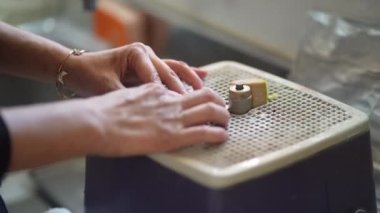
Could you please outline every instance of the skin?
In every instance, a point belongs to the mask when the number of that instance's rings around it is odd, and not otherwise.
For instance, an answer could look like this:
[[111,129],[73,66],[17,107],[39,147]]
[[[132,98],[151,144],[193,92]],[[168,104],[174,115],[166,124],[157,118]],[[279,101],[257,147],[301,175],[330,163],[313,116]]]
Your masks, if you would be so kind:
[[[64,68],[69,74],[64,78],[65,85],[84,98],[37,105],[5,108],[1,112],[11,135],[12,145],[11,170],[31,168],[66,159],[89,155],[95,155],[112,157],[140,155],[173,150],[181,147],[199,143],[220,143],[226,141],[228,137],[226,129],[230,113],[225,109],[223,100],[208,88],[203,88],[201,79],[206,76],[206,72],[182,62],[170,59],[163,60],[156,56],[152,49],[142,43],[134,43],[119,48],[84,54],[80,56],[71,56],[66,62]],[[0,22],[0,72],[17,76],[48,82],[55,83],[58,66],[69,53],[69,49],[57,43],[17,29]],[[190,93],[186,92],[181,80],[193,86],[195,91]],[[216,124],[216,126],[207,125],[210,123]]]
[[[166,60],[162,60],[156,56],[151,48],[141,43],[134,43],[113,49],[85,54],[79,57],[71,56],[65,63],[64,70],[68,70],[70,75],[65,78],[65,84],[79,95],[86,96],[101,94],[117,89],[128,87],[151,82],[163,83],[170,89],[182,94],[185,92],[182,84],[179,80],[179,77],[196,89],[202,88],[202,82],[201,78],[205,77],[207,73],[200,69],[188,66],[186,63],[170,59]],[[51,82],[55,82],[57,73],[58,67],[70,51],[70,49],[50,40],[41,37],[18,29],[0,22],[0,72],[8,74],[40,81]]]

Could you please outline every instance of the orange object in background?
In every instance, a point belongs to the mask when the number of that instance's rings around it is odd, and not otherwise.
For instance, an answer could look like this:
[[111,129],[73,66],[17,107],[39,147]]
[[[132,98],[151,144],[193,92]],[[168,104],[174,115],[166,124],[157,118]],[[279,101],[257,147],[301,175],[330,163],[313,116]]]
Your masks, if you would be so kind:
[[97,36],[109,43],[112,47],[116,47],[124,45],[130,43],[139,41],[140,42],[146,42],[145,15],[129,7],[125,4],[111,0],[100,0],[93,17],[94,25],[94,30]]

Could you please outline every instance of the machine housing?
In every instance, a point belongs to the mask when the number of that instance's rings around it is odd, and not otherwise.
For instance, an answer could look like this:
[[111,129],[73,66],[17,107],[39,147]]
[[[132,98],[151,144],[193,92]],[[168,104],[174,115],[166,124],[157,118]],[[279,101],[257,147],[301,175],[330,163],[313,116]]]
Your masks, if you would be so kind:
[[228,100],[228,90],[230,81],[249,78],[259,78],[268,81],[270,99],[268,104],[253,109],[242,115],[232,115],[228,129],[230,137],[226,144],[218,145],[200,144],[170,153],[161,153],[145,157],[117,158],[112,159],[93,157],[87,158],[86,175],[85,203],[86,213],[115,212],[127,212],[148,213],[152,212],[211,213],[249,213],[253,212],[268,213],[288,212],[323,213],[376,212],[376,208],[368,123],[368,117],[362,112],[307,88],[270,74],[235,62],[225,61],[203,67],[209,73],[204,83]]

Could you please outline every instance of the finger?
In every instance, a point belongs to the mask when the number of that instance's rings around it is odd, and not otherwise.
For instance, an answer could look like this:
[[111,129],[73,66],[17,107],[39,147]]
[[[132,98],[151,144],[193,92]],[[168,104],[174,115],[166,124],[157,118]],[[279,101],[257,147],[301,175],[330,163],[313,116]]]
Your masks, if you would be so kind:
[[134,88],[137,89],[143,93],[145,94],[146,93],[159,94],[163,95],[168,93],[167,92],[168,90],[160,83],[150,82]]
[[[127,101],[127,102],[132,100],[132,99],[137,102],[145,100],[153,99],[156,100],[167,93],[167,89],[161,84],[155,83],[148,83],[140,86],[127,89],[119,90],[120,91],[119,95],[121,100]],[[133,94],[132,96],[130,95]]]
[[150,48],[151,47],[146,47],[149,48],[150,56],[150,57],[162,81],[168,88],[181,94],[185,94],[186,90],[183,84],[176,73],[154,53]]
[[178,94],[178,93],[171,90],[167,90],[166,96],[177,99],[177,101],[179,97],[184,97],[180,94]]
[[153,57],[153,63],[156,67],[158,71],[160,77],[162,81],[168,88],[181,94],[185,94],[186,92],[186,90],[183,84],[176,73],[166,64],[157,57]]
[[148,50],[146,49],[145,45],[139,43],[135,43],[133,44],[132,44],[129,52],[127,56],[128,64],[137,74],[138,78],[144,83],[153,82],[161,83],[158,72],[155,66],[152,62],[150,58],[150,54]]
[[137,74],[136,72],[133,72],[129,73],[127,78],[123,80],[123,84],[127,86],[128,87],[133,87],[143,84],[143,82]]
[[196,67],[191,67],[191,69],[193,69],[198,76],[202,79],[204,79],[207,75],[208,74],[207,71],[204,70]]
[[178,147],[182,146],[186,146],[201,143],[222,143],[228,140],[228,134],[226,130],[222,128],[218,127],[205,125],[200,125],[202,126],[197,126],[186,128],[180,131],[178,135],[180,139],[176,140],[180,142],[175,145]]
[[204,103],[208,102],[212,102],[223,107],[225,107],[225,102],[223,99],[210,89],[208,88],[202,88],[201,90],[197,90],[191,93],[187,94],[183,97],[182,103],[183,109],[185,109]]
[[106,93],[118,90],[122,90],[126,88],[125,87],[120,81],[121,80],[118,80],[116,81],[110,86],[106,88],[105,87],[101,88],[98,89],[100,89],[97,94],[106,94]]
[[106,87],[100,87],[99,90],[100,90],[98,94],[103,94],[111,91],[123,89],[126,87],[119,81],[121,80],[115,80],[112,84]]
[[186,63],[174,60],[168,59],[166,60],[164,60],[167,65],[173,70],[174,70],[179,77],[194,88],[194,89],[198,89],[202,88],[203,84],[202,80],[201,79],[194,70],[189,67]]
[[198,105],[187,110],[183,111],[181,118],[182,122],[184,126],[191,126],[203,124],[212,123],[222,127],[227,127],[230,116],[229,112],[227,111],[225,107],[220,106],[213,103],[206,103],[208,104],[204,104]]

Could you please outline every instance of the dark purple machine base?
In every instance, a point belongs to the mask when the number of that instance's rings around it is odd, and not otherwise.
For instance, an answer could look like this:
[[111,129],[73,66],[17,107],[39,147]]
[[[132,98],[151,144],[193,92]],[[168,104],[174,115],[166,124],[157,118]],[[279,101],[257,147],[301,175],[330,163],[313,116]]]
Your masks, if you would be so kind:
[[370,147],[369,132],[348,141],[325,150],[305,160],[262,177],[220,190],[215,190],[204,187],[170,170],[163,167],[146,157],[108,159],[91,157],[87,159],[85,196],[85,207],[87,213],[200,213],[338,213],[353,213],[360,208],[369,213],[376,213],[375,192]]

